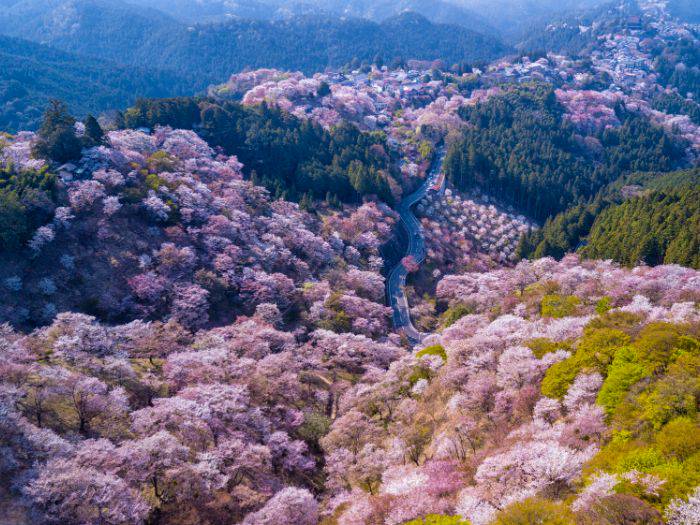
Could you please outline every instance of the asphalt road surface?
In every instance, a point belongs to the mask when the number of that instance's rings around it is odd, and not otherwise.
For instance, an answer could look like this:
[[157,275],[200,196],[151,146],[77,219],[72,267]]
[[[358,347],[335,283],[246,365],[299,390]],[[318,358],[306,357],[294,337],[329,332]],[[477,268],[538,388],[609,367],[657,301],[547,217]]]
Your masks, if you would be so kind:
[[[426,254],[424,237],[420,223],[411,210],[412,206],[422,199],[431,188],[438,181],[444,162],[445,152],[442,148],[437,151],[435,159],[426,180],[418,190],[404,198],[399,204],[396,210],[400,215],[402,227],[406,230],[408,237],[408,247],[404,256],[412,256],[419,265],[423,262]],[[393,322],[396,329],[404,333],[412,344],[419,344],[427,334],[422,333],[416,329],[412,322],[408,303],[404,289],[408,272],[400,261],[391,271],[387,283],[387,294],[393,313]],[[440,191],[444,190],[444,177]]]

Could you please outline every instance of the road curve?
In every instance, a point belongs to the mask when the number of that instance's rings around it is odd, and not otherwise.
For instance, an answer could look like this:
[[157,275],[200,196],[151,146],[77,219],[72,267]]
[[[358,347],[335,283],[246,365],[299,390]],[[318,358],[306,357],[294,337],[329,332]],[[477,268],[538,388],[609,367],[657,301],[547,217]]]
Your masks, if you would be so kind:
[[[400,214],[401,224],[408,236],[408,246],[404,257],[412,255],[418,265],[425,260],[425,241],[420,223],[411,210],[412,206],[422,199],[437,182],[442,170],[445,156],[444,148],[439,148],[430,171],[425,181],[418,190],[404,198],[395,209]],[[416,329],[412,322],[408,303],[404,289],[408,272],[400,260],[390,272],[387,282],[387,296],[393,312],[393,322],[395,329],[403,332],[412,344],[419,344],[427,334],[422,333]],[[444,178],[443,179],[441,192],[444,188]]]

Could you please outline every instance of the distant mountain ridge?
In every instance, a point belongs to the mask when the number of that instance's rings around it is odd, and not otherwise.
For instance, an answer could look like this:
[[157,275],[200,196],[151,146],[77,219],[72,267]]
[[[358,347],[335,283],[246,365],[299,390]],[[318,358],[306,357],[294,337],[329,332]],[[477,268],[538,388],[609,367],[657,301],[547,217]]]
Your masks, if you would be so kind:
[[579,54],[588,46],[595,45],[599,36],[614,31],[618,28],[623,27],[629,17],[642,14],[635,0],[627,0],[623,2],[610,1],[597,6],[556,15],[533,26],[529,34],[515,45],[524,51],[533,50],[543,50]]
[[220,23],[185,24],[157,10],[138,6],[119,1],[92,0],[1,0],[5,7],[0,14],[0,33],[50,45],[65,51],[112,61],[126,65],[170,70],[189,79],[193,92],[225,79],[232,73],[246,68],[267,67],[313,72],[343,65],[355,58],[369,61],[379,54],[388,61],[396,58],[441,59],[448,63],[493,59],[507,49],[499,40],[461,27],[433,24],[417,13],[403,13],[381,23],[351,17],[309,16],[270,21],[233,19]]
[[380,22],[407,11],[412,11],[422,15],[436,23],[448,23],[489,34],[496,33],[483,17],[473,11],[457,5],[449,0],[251,0],[244,2],[231,2],[224,0],[128,0],[135,5],[157,9],[188,23],[210,21],[221,21],[227,18],[269,20],[281,19],[312,14],[321,14],[331,16],[347,16]]
[[611,0],[453,0],[453,2],[461,7],[477,13],[496,29],[507,42],[514,43],[532,34],[532,28],[548,21],[558,16],[573,12],[586,10],[605,4]]
[[200,82],[197,87],[223,80],[232,72],[246,68],[269,67],[312,73],[342,66],[354,59],[371,62],[378,55],[388,63],[398,58],[428,60],[440,59],[450,65],[458,62],[491,60],[509,50],[499,40],[456,26],[433,24],[417,13],[405,13],[379,24],[367,20],[352,18],[337,19],[324,16],[310,16],[270,22],[262,21],[233,20],[224,24],[195,26],[183,34],[172,33],[163,35],[149,48],[141,49],[136,63],[142,64],[154,57],[158,66],[186,73],[195,72]]
[[[163,33],[181,30],[182,24],[174,19],[157,10],[139,7],[116,0],[0,0],[0,33],[11,36],[49,45],[70,52],[107,59],[120,58],[114,50],[119,49],[124,53],[138,48],[153,38]],[[127,60],[119,61],[126,64]]]

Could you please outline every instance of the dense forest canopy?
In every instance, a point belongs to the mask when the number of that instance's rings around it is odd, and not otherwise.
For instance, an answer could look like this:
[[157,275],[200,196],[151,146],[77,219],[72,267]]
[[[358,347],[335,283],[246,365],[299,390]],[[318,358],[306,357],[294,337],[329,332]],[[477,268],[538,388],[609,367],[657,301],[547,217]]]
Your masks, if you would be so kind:
[[610,207],[602,212],[596,219],[591,229],[586,246],[581,250],[584,256],[597,259],[612,259],[631,266],[641,263],[652,265],[675,263],[700,269],[700,186],[696,185],[689,189],[653,191],[649,194],[633,198],[619,205]]
[[0,36],[0,129],[7,132],[36,129],[39,125],[43,112],[51,98],[59,98],[67,103],[72,112],[80,116],[116,108],[122,108],[133,103],[137,96],[160,96],[184,94],[190,91],[188,84],[174,74],[147,68],[120,66],[108,61],[80,56],[24,40]]
[[[665,260],[697,267],[697,239],[700,229],[700,224],[693,218],[696,214],[691,198],[700,186],[700,171],[696,168],[667,173],[652,172],[646,173],[636,173],[621,177],[604,189],[589,203],[574,206],[548,220],[543,227],[524,236],[519,247],[520,257],[562,256],[566,253],[581,248],[585,255],[610,258],[626,264],[635,264],[641,261],[651,264],[659,264]],[[638,200],[636,206],[625,202],[632,194]],[[675,238],[674,247],[667,252],[667,248]],[[653,248],[654,238],[659,243]],[[583,248],[588,242],[593,244]]]
[[255,182],[268,188],[275,196],[297,201],[304,197],[307,201],[321,199],[359,202],[364,195],[375,195],[386,202],[393,202],[389,182],[393,168],[385,137],[380,133],[362,133],[354,125],[345,123],[329,131],[310,121],[301,120],[267,104],[251,108],[235,102],[204,99],[167,99],[141,100],[124,114],[126,126],[134,128],[162,125],[188,129],[197,128],[211,145],[222,147],[228,154],[236,155],[245,167],[245,171]]
[[198,26],[193,30],[166,33],[135,52],[133,62],[139,64],[149,63],[183,73],[192,73],[199,83],[198,87],[224,79],[231,73],[245,68],[270,67],[313,73],[331,67],[340,67],[356,58],[361,61],[370,61],[379,55],[388,63],[398,58],[429,60],[441,59],[450,64],[465,60],[481,60],[493,58],[504,51],[502,44],[495,39],[457,27],[432,24],[419,15],[408,13],[380,24],[360,19],[336,19],[316,16],[273,22],[249,21],[232,21],[218,26]]
[[[55,176],[45,169],[23,171],[17,174],[11,165],[0,166],[0,252],[19,248],[30,239],[34,231],[50,219],[55,207]],[[0,150],[3,146],[3,141],[0,137]]]
[[700,100],[700,48],[695,41],[688,39],[682,39],[672,45],[665,46],[659,50],[659,55],[656,62],[656,69],[660,76],[660,82],[671,88],[676,89],[682,98],[691,98],[695,101]]
[[446,162],[447,175],[458,188],[466,189],[478,186],[517,206],[522,210],[541,221],[573,205],[584,203],[605,186],[626,172],[658,170],[670,170],[684,160],[684,151],[662,129],[654,126],[646,119],[618,108],[622,126],[603,130],[586,143],[564,116],[564,110],[558,102],[551,87],[542,86],[512,88],[483,104],[463,108],[460,115],[468,124],[460,140],[451,147]]
[[[498,39],[460,27],[432,23],[418,13],[404,13],[380,23],[360,18],[341,18],[316,14],[280,20],[258,20],[234,19],[219,23],[205,23],[192,26],[178,21],[156,10],[140,8],[120,2],[110,3],[99,0],[81,0],[66,8],[48,3],[44,0],[26,0],[4,10],[0,15],[0,33],[45,43],[66,51],[96,57],[134,66],[167,69],[191,80],[192,91],[206,88],[208,84],[223,81],[231,74],[246,68],[268,67],[315,72],[344,65],[354,59],[371,60],[379,54],[388,62],[396,58],[433,60],[441,59],[450,64],[465,60],[491,59],[506,50]],[[57,18],[67,18],[60,26],[54,22]]]

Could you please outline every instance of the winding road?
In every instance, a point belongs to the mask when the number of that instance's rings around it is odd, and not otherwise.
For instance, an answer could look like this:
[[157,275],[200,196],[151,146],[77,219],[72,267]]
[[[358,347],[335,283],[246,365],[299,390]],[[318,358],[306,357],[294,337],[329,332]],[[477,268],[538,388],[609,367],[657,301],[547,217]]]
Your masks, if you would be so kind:
[[[412,255],[418,265],[423,262],[426,254],[425,241],[420,223],[411,210],[412,206],[422,199],[437,182],[440,177],[445,157],[445,148],[439,148],[430,171],[424,183],[413,193],[407,196],[401,201],[396,209],[400,216],[402,225],[408,236],[408,246],[404,257]],[[390,305],[393,311],[393,324],[396,329],[403,332],[412,344],[419,344],[427,334],[418,331],[412,323],[409,306],[404,289],[408,272],[404,265],[400,262],[390,271],[387,283],[387,294]],[[445,182],[443,177],[439,191],[443,191]]]

